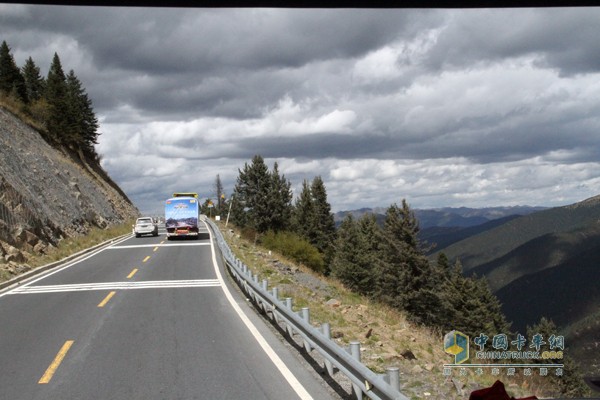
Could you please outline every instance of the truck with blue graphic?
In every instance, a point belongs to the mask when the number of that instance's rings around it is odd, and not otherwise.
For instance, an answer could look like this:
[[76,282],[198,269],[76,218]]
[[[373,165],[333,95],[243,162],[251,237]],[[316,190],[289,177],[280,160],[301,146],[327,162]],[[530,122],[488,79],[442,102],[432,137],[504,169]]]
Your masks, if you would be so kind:
[[197,239],[199,235],[199,228],[200,208],[197,193],[192,193],[186,192],[184,193],[174,193],[172,198],[166,199],[165,208],[165,222],[167,233],[167,239],[169,240],[174,237],[193,237]]

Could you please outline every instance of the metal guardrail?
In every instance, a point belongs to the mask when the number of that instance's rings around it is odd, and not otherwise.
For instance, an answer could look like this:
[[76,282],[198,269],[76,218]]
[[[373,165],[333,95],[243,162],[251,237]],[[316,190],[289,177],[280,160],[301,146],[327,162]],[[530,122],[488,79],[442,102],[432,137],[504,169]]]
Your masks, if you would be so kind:
[[277,323],[282,323],[290,337],[297,333],[301,337],[307,352],[315,350],[321,354],[325,360],[325,366],[329,375],[333,377],[334,368],[346,375],[352,383],[353,392],[358,400],[362,399],[364,394],[374,400],[409,400],[399,390],[399,369],[395,367],[386,368],[386,374],[381,375],[373,372],[360,361],[360,342],[351,342],[349,349],[342,348],[331,340],[329,323],[323,323],[320,329],[311,325],[309,308],[303,308],[298,312],[293,311],[292,298],[279,299],[277,287],[268,291],[268,283],[266,279],[259,282],[259,275],[253,275],[246,265],[237,259],[227,244],[221,232],[214,222],[207,218],[205,221],[210,225],[223,258],[231,274],[253,302]]

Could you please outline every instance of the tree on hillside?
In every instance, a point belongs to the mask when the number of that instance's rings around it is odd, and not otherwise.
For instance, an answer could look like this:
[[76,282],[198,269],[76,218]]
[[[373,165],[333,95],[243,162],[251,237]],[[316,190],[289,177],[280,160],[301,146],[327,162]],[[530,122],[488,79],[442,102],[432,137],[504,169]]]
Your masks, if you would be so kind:
[[299,195],[296,199],[292,214],[292,226],[294,231],[304,239],[312,243],[313,237],[311,236],[313,231],[311,226],[314,219],[315,212],[309,182],[305,179],[302,184],[302,189]]
[[64,137],[69,130],[69,123],[65,116],[69,115],[69,107],[67,97],[67,88],[66,77],[62,68],[59,56],[55,53],[50,67],[46,81],[46,86],[44,96],[49,106],[49,110],[47,124],[47,129],[51,140],[59,144],[65,144],[65,139],[69,139]]
[[233,195],[232,216],[235,223],[242,227],[251,227],[259,233],[263,233],[269,230],[280,230],[289,224],[291,200],[290,184],[284,176],[279,174],[278,167],[275,162],[273,172],[269,172],[268,168],[260,155],[256,155],[252,160],[251,164],[245,163],[244,168],[239,173]]
[[66,97],[68,112],[66,116],[68,129],[65,133],[64,137],[68,144],[72,144],[77,148],[83,150],[87,155],[95,155],[95,144],[97,144],[98,132],[98,121],[93,110],[91,102],[87,94],[80,81],[76,76],[72,69],[66,77]]
[[288,229],[290,225],[291,215],[291,203],[292,199],[291,184],[285,177],[285,175],[280,174],[277,162],[275,162],[271,174],[271,183],[269,201],[271,216],[268,229],[277,232]]
[[292,216],[292,228],[295,232],[315,246],[324,257],[327,266],[330,264],[334,256],[334,248],[336,233],[335,221],[331,212],[331,207],[327,199],[327,195],[325,186],[321,177],[317,176],[313,180],[311,184],[306,180],[303,181],[302,189],[296,200]]
[[16,64],[9,47],[5,40],[0,46],[0,93],[1,93],[7,96],[12,96],[16,99],[24,103],[28,102],[24,78],[20,70]]
[[314,209],[312,228],[314,230],[313,237],[313,244],[324,256],[326,264],[330,263],[333,257],[334,250],[333,250],[336,234],[336,228],[333,214],[331,212],[331,207],[327,199],[326,189],[322,177],[318,176],[313,179],[310,190],[312,197],[313,211]]
[[[568,353],[568,346],[566,349],[554,348],[553,351],[563,351],[563,359],[557,361],[565,366],[562,371],[562,376],[551,375],[551,379],[557,384],[562,395],[567,398],[584,397],[590,396],[591,392],[584,381],[579,367],[575,361]],[[560,335],[557,327],[552,320],[542,317],[538,323],[527,327],[527,337],[529,342],[536,335],[540,335],[542,341],[545,342],[544,348],[548,350],[552,339],[556,340]],[[533,360],[537,363],[552,363],[552,360]]]
[[509,332],[510,327],[502,311],[500,302],[492,292],[486,279],[473,276],[467,277],[463,275],[461,262],[457,260],[454,266],[450,266],[449,261],[443,252],[438,257],[435,269],[438,277],[436,285],[441,304],[436,313],[434,325],[445,331],[456,329],[470,336],[476,336],[483,332],[487,335],[492,335]]
[[375,291],[376,273],[380,260],[381,230],[377,224],[373,215],[365,215],[357,222],[351,214],[347,214],[340,226],[335,245],[335,254],[331,266],[331,274],[340,280],[349,288],[358,293],[372,297]]
[[22,69],[22,73],[24,78],[27,97],[30,103],[33,103],[40,100],[42,98],[44,91],[45,82],[44,78],[40,75],[40,69],[35,63],[30,56],[26,61]]
[[377,272],[376,297],[386,303],[399,309],[405,310],[414,321],[430,325],[435,322],[434,310],[439,309],[440,302],[435,285],[436,279],[432,279],[435,272],[423,252],[417,236],[419,230],[418,223],[414,214],[404,199],[400,208],[395,203],[387,209],[384,225],[384,232],[382,246],[382,261]]
[[351,290],[360,293],[362,292],[363,283],[369,275],[365,276],[365,272],[360,259],[360,240],[359,236],[358,225],[352,214],[348,214],[342,222],[339,228],[338,237],[336,243],[336,253],[330,269],[333,276],[338,279],[347,287]]

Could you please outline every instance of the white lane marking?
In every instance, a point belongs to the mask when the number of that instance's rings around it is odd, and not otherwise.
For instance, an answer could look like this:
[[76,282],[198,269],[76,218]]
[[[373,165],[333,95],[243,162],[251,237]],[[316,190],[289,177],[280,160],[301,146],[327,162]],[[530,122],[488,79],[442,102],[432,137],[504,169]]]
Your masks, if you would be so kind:
[[[92,252],[86,256],[81,256],[84,258],[77,259],[71,262],[66,263],[65,265],[56,269],[49,273],[42,273],[41,276],[26,283],[16,288],[0,294],[0,298],[4,296],[12,293],[16,290],[29,286],[35,283],[52,275],[70,267],[80,263],[100,253],[109,247],[103,247],[103,248]],[[130,239],[134,235],[131,235],[120,240],[116,242],[118,244]]]
[[286,380],[302,400],[314,399],[306,390],[272,348],[254,325],[244,313],[237,303],[228,289],[219,270],[216,259],[216,255],[211,235],[210,243],[211,247],[213,265],[218,279],[221,283],[221,287],[226,297],[240,318],[246,326],[270,359],[279,370]]
[[221,286],[221,282],[216,279],[208,279],[204,280],[178,280],[156,281],[120,282],[91,283],[75,284],[47,285],[31,286],[17,288],[10,293],[12,294],[50,293],[100,290],[117,290],[138,289],[161,288],[179,288],[202,287],[214,287]]
[[108,250],[119,249],[145,248],[148,247],[162,247],[193,246],[207,246],[211,244],[207,243],[192,243],[170,244],[162,244],[158,243],[160,244],[154,244],[132,245],[126,245],[112,246],[108,247]]

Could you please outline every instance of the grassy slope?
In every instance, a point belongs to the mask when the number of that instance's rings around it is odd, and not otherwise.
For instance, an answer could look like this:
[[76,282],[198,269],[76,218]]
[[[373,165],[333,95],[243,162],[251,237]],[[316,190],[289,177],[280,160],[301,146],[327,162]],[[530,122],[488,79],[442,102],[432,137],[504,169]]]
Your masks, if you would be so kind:
[[[225,237],[235,254],[261,279],[269,279],[269,288],[278,287],[281,298],[290,297],[294,298],[294,310],[309,306],[313,325],[317,326],[329,321],[336,341],[340,346],[346,346],[350,341],[357,340],[361,342],[363,363],[376,372],[381,373],[387,366],[396,366],[400,368],[401,391],[412,399],[428,398],[449,400],[467,398],[469,392],[478,388],[491,386],[496,379],[488,373],[481,376],[475,376],[470,368],[466,377],[454,375],[454,379],[464,385],[464,393],[458,394],[453,383],[442,375],[443,364],[453,362],[441,347],[443,333],[410,323],[402,313],[350,292],[335,280],[318,275],[301,265],[295,265],[281,256],[270,252],[230,232],[221,225]],[[558,397],[546,379],[501,376],[511,395],[517,397],[536,395],[540,397]],[[415,354],[417,360],[408,360],[401,355],[407,349]],[[339,300],[340,305],[336,307],[326,304],[331,299]]]

